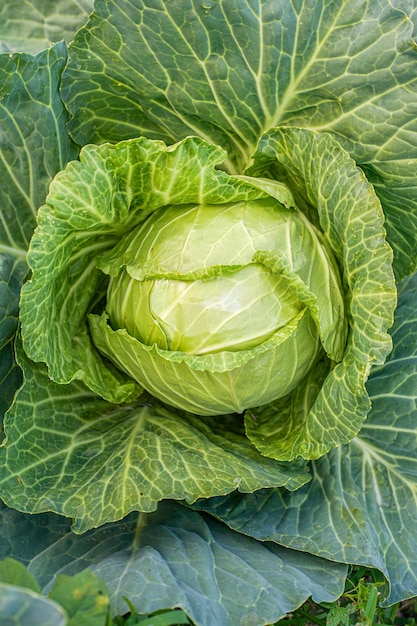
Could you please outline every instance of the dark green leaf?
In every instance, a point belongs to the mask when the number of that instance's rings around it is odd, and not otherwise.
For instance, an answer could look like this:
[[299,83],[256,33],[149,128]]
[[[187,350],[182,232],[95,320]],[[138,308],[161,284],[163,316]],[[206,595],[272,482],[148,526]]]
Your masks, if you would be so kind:
[[230,0],[223,2],[140,0],[100,0],[88,24],[77,34],[70,50],[70,62],[64,78],[63,96],[72,115],[71,130],[78,143],[115,141],[141,135],[173,143],[189,135],[197,135],[225,148],[230,156],[226,163],[230,170],[241,173],[249,161],[262,134],[273,127],[285,125],[312,128],[333,133],[368,175],[384,206],[389,239],[394,249],[397,275],[402,276],[413,271],[417,262],[417,188],[416,181],[417,139],[417,51],[412,37],[413,25],[405,11],[414,9],[409,2],[397,9],[389,0],[317,3],[282,0]]
[[[27,270],[25,261],[28,244],[36,223],[35,219],[38,206],[45,200],[50,181],[57,171],[70,159],[75,157],[77,152],[66,130],[67,115],[59,95],[60,78],[66,59],[66,48],[62,43],[34,57],[24,54],[0,54],[0,122],[1,134],[0,157],[0,205],[0,377],[0,421],[22,379],[15,363],[13,343],[17,320],[20,287]],[[12,3],[20,7],[21,3]]]
[[66,46],[61,43],[33,57],[26,54],[0,54],[0,124],[2,131],[0,158],[0,175],[2,183],[0,190],[1,211],[0,216],[0,252],[10,254],[21,259],[25,258],[29,242],[34,229],[37,209],[44,202],[51,179],[70,159],[76,157],[77,152],[68,135],[66,128],[67,115],[59,94],[60,78],[66,59]]
[[17,326],[20,288],[27,269],[26,263],[22,260],[11,255],[0,253],[0,425],[5,412],[9,406],[17,389],[21,382],[21,373],[15,362],[14,347],[14,337]]
[[54,2],[47,0],[2,0],[0,8],[0,51],[11,51],[26,52],[34,54],[63,39],[69,42],[78,28],[86,22],[93,7],[93,0],[54,0]]
[[[124,615],[129,609],[123,597],[129,598],[139,615],[148,615],[158,610],[181,607],[197,626],[261,626],[275,621],[298,606],[311,594],[316,601],[333,602],[342,593],[346,574],[345,566],[279,547],[269,542],[262,543],[236,533],[216,521],[174,503],[166,502],[161,504],[157,512],[149,514],[131,514],[125,520],[92,530],[80,536],[71,533],[65,520],[51,514],[38,515],[36,526],[33,516],[6,509],[0,512],[3,527],[1,546],[8,545],[10,553],[20,554],[22,534],[27,534],[31,544],[28,569],[38,580],[45,594],[49,592],[58,573],[72,575],[89,568],[105,582],[110,592],[110,604],[115,615]],[[37,532],[42,540],[36,545]],[[52,531],[48,541],[47,528]]]

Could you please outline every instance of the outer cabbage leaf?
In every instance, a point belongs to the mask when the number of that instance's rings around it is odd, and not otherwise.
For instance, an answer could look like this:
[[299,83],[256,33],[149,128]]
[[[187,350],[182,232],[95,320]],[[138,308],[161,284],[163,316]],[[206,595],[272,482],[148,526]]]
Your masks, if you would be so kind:
[[33,57],[27,54],[0,54],[0,122],[2,129],[2,138],[0,154],[0,171],[2,183],[0,190],[0,199],[2,210],[0,216],[0,250],[24,259],[36,222],[36,211],[45,199],[49,184],[54,175],[72,158],[76,157],[77,151],[66,130],[67,115],[59,94],[59,86],[62,71],[66,61],[66,46],[61,43]]
[[21,382],[21,373],[15,361],[14,348],[14,340],[18,316],[18,306],[21,284],[27,270],[26,263],[10,255],[0,254],[0,425],[6,411],[13,399],[14,394]]
[[225,0],[220,2],[141,0],[100,0],[87,25],[80,30],[70,48],[70,63],[64,76],[63,97],[72,115],[71,131],[79,143],[121,140],[141,134],[172,143],[193,133],[224,147],[230,155],[226,163],[230,170],[241,173],[249,161],[262,134],[275,126],[289,125],[332,132],[364,170],[375,187],[384,207],[388,237],[395,253],[395,269],[400,278],[414,270],[417,260],[417,189],[415,176],[417,153],[417,55],[412,22],[405,12],[414,10],[409,2],[396,9],[389,0],[364,0],[309,3],[289,2],[285,0]]
[[131,601],[140,615],[162,609],[182,607],[197,626],[257,626],[273,622],[298,606],[311,595],[317,602],[334,601],[343,591],[346,566],[267,543],[261,543],[234,532],[210,518],[169,502],[164,502],[155,513],[138,515],[133,513],[123,520],[77,536],[70,532],[68,520],[52,514],[28,515],[9,509],[0,510],[1,529],[0,556],[10,555],[23,561],[40,584],[44,593],[49,593],[59,574],[75,574],[91,568],[106,584],[110,593],[110,605],[114,614],[124,614],[128,609],[124,597]]
[[378,568],[385,574],[388,584],[385,593],[385,604],[391,604],[415,596],[417,592],[417,433],[416,422],[417,356],[417,320],[415,304],[417,292],[417,273],[401,285],[395,324],[392,332],[394,348],[386,364],[374,369],[368,382],[368,387],[372,401],[372,409],[358,437],[348,446],[342,446],[312,464],[313,481],[293,494],[282,490],[265,490],[249,496],[236,496],[199,503],[199,507],[219,517],[236,530],[262,540],[271,540],[283,545],[338,561]]
[[0,583],[0,619],[3,623],[12,624],[16,626],[24,626],[30,623],[33,626],[65,626],[68,624],[67,615],[63,608],[53,601],[44,597],[40,594],[30,590],[3,583]]
[[23,369],[25,382],[5,419],[6,444],[0,450],[0,492],[2,498],[9,506],[32,513],[52,510],[75,520],[75,529],[79,532],[122,518],[131,511],[154,511],[160,500],[171,498],[192,503],[198,498],[229,493],[236,489],[249,492],[265,487],[284,485],[289,489],[297,489],[311,478],[303,464],[278,463],[259,454],[245,436],[243,428],[233,417],[207,418],[186,414],[158,405],[152,398],[127,405],[113,405],[89,391],[79,381],[60,386],[51,382],[44,366],[31,363],[20,349],[19,362]]
[[45,199],[50,180],[77,152],[66,130],[67,114],[60,98],[58,89],[62,70],[66,61],[66,49],[64,45],[59,44],[35,57],[24,54],[0,54],[0,124],[2,131],[0,150],[0,201],[1,205],[0,224],[0,422],[20,382],[20,375],[14,361],[13,340],[17,322],[19,293],[22,281],[27,271],[25,260],[30,238],[36,225],[36,210]]
[[391,339],[386,330],[392,325],[394,309],[396,305],[396,289],[391,265],[392,253],[384,238],[383,213],[371,186],[349,156],[331,136],[298,129],[275,129],[263,137],[248,173],[254,176],[266,176],[286,182],[293,193],[296,201],[315,222],[316,218],[342,269],[350,328],[347,345],[342,361],[332,365],[327,374],[324,363],[316,368],[288,398],[260,409],[247,411],[245,422],[248,435],[263,453],[282,459],[289,460],[299,455],[305,458],[318,458],[331,448],[350,441],[360,429],[370,408],[370,404],[365,385],[371,365],[383,363],[391,348]]
[[0,9],[0,51],[16,51],[34,54],[63,39],[69,43],[75,33],[87,20],[92,10],[94,0],[56,0],[52,2],[45,0],[3,0]]

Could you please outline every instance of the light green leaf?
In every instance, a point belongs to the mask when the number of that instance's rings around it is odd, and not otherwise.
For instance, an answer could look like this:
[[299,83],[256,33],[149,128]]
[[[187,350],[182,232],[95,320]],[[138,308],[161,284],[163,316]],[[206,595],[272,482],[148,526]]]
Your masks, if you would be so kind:
[[[159,349],[157,345],[146,345],[132,337],[124,329],[113,331],[105,315],[90,317],[91,334],[98,349],[114,363],[133,378],[143,383],[147,390],[160,400],[168,404],[200,415],[241,414],[245,408],[262,399],[267,401],[273,398],[277,392],[282,394],[306,372],[313,362],[319,347],[316,330],[310,316],[303,311],[283,328],[275,332],[272,338],[251,349],[193,356],[179,352]],[[295,373],[285,367],[287,358],[299,368]],[[239,421],[238,415],[231,418]]]
[[39,585],[33,575],[29,573],[25,566],[20,562],[15,559],[9,557],[0,561],[0,583],[3,583],[31,590],[36,592],[40,591]]
[[[306,379],[305,392],[298,387],[286,401],[248,412],[245,419],[247,434],[262,452],[280,459],[290,460],[298,455],[312,459],[326,453],[331,448],[350,441],[360,429],[371,406],[364,386],[371,366],[376,363],[382,363],[391,348],[391,339],[387,331],[392,324],[396,300],[396,290],[392,267],[392,252],[384,238],[383,214],[378,200],[371,187],[350,157],[330,135],[292,128],[271,131],[262,138],[248,173],[253,176],[266,176],[284,181],[293,192],[296,203],[305,210],[314,222],[318,220],[325,239],[342,267],[350,330],[342,362],[329,364],[327,377],[324,381],[324,370],[313,371],[313,377],[322,383],[316,398],[311,396],[311,375]],[[310,279],[313,284],[322,280],[324,272]],[[318,308],[328,312],[318,297]],[[334,302],[334,296],[326,295]],[[325,283],[331,282],[326,275]],[[321,290],[316,286],[315,294]]]
[[10,585],[4,583],[0,583],[0,622],[12,626],[49,626],[66,626],[68,622],[65,612],[61,607],[54,602],[33,591]]
[[250,492],[260,488],[284,485],[289,489],[296,489],[309,480],[309,474],[302,465],[281,463],[262,457],[247,439],[236,417],[203,418],[162,407],[153,401],[119,406],[104,401],[77,382],[67,385],[58,385],[51,382],[44,366],[31,363],[22,354],[19,361],[24,370],[25,382],[5,420],[7,445],[0,449],[1,473],[0,493],[3,500],[10,506],[32,513],[51,510],[74,519],[77,532],[122,518],[132,510],[153,511],[160,500],[170,498],[193,502],[198,498],[225,494],[237,489]]
[[100,288],[103,275],[96,267],[98,254],[114,247],[117,242],[157,208],[168,204],[201,203],[216,204],[265,196],[265,192],[252,187],[244,180],[238,180],[215,168],[225,158],[224,150],[192,137],[171,147],[141,138],[114,145],[87,146],[81,151],[80,161],[72,163],[52,181],[46,204],[40,208],[38,218],[39,225],[30,245],[28,263],[34,274],[23,288],[21,303],[22,334],[25,350],[33,360],[47,362],[51,379],[62,384],[80,378],[94,391],[112,402],[122,402],[137,396],[142,388],[102,359],[92,344],[86,327],[86,313],[90,311],[90,303]]
[[77,30],[86,22],[93,7],[94,0],[53,0],[21,0],[17,2],[13,0],[2,0],[0,11],[0,51],[23,52],[34,54],[63,39],[69,42]]
[[[345,345],[347,324],[339,270],[334,255],[322,235],[297,208],[286,186],[271,179],[243,176],[239,179],[272,196],[243,203],[161,207],[113,248],[99,257],[98,267],[116,279],[111,283],[106,309],[115,328],[126,328],[130,334],[150,345],[155,342],[162,348],[197,354],[231,348],[235,331],[234,325],[243,332],[244,323],[239,315],[230,325],[222,317],[218,320],[220,337],[213,347],[208,329],[213,322],[214,311],[205,312],[193,308],[211,292],[210,279],[217,294],[224,291],[222,299],[233,298],[234,282],[240,285],[239,298],[242,308],[252,309],[247,321],[251,333],[257,333],[255,345],[261,342],[262,333],[253,320],[263,318],[265,338],[270,335],[269,327],[274,330],[285,325],[281,310],[285,302],[294,299],[308,308],[319,330],[321,341],[329,357],[337,361],[341,360]],[[147,290],[152,288],[153,316],[158,316],[168,337],[177,326],[176,309],[170,310],[170,319],[163,322],[155,307],[157,302],[178,299],[189,312],[188,317],[194,318],[192,334],[197,336],[187,344],[181,337],[190,335],[190,329],[178,328],[179,337],[167,341],[162,337],[145,340],[148,313],[144,313],[139,299],[133,304],[132,297],[138,298],[137,281],[146,281]],[[137,311],[136,331],[128,323],[128,309],[133,306]],[[279,288],[278,303],[263,299]],[[254,293],[263,301],[262,310],[257,312]],[[306,141],[320,141],[314,134],[309,133]],[[134,291],[126,301],[125,294],[129,287]],[[240,341],[239,350],[249,347],[246,342]],[[117,304],[111,303],[115,291]],[[145,286],[141,284],[139,293],[144,293]],[[168,283],[159,283],[159,279],[168,279]],[[301,309],[292,309],[291,317]],[[249,280],[247,288],[243,276]],[[171,296],[166,289],[174,289]],[[291,297],[286,293],[290,286]],[[152,317],[149,325],[155,326]],[[377,216],[381,217],[378,205]],[[250,298],[250,304],[243,299]]]
[[[274,622],[298,606],[311,595],[318,602],[332,602],[342,593],[346,574],[345,566],[277,546],[268,541],[262,543],[238,534],[212,519],[170,502],[163,502],[154,514],[130,514],[125,520],[92,530],[80,536],[69,533],[66,520],[50,514],[31,516],[8,509],[0,510],[2,529],[0,547],[7,545],[12,552],[21,553],[21,537],[28,537],[30,549],[24,551],[24,557],[29,560],[28,569],[36,577],[45,593],[51,592],[57,573],[73,575],[88,568],[105,581],[110,593],[110,604],[114,614],[125,614],[128,609],[124,597],[129,599],[139,614],[147,614],[158,610],[179,607],[185,611],[197,626],[259,626]],[[38,533],[42,535],[41,544],[37,544]],[[51,531],[48,542],[46,532],[49,527]]]
[[[330,609],[326,617],[326,626],[350,626],[351,623],[350,618],[350,613],[348,608],[337,605]],[[353,606],[352,604],[348,606]]]
[[417,190],[415,173],[417,156],[417,50],[412,38],[413,24],[405,12],[414,10],[408,3],[395,8],[389,0],[319,3],[297,3],[284,0],[230,0],[223,2],[139,0],[134,5],[126,0],[100,0],[89,22],[77,35],[70,49],[70,62],[64,76],[63,97],[72,115],[71,132],[79,143],[113,141],[141,135],[172,143],[192,134],[224,147],[229,155],[226,165],[234,172],[242,173],[264,132],[281,125],[304,127],[333,133],[365,171],[376,188],[386,213],[388,235],[395,252],[396,271],[400,277],[412,271],[417,262]]
[[72,576],[60,574],[49,595],[50,598],[65,609],[68,616],[68,626],[105,626],[107,617],[109,610],[109,600],[107,587],[102,580],[89,570],[84,570]]
[[393,331],[394,350],[386,364],[374,369],[368,384],[373,407],[358,437],[348,446],[342,446],[312,464],[313,481],[293,494],[284,490],[267,490],[246,496],[236,494],[228,498],[214,500],[210,503],[201,503],[200,507],[223,519],[234,529],[262,540],[273,540],[283,545],[347,563],[359,564],[377,568],[384,573],[389,584],[385,592],[387,605],[417,595],[417,424],[416,403],[417,375],[417,318],[415,304],[417,289],[417,274],[401,285],[395,325]]

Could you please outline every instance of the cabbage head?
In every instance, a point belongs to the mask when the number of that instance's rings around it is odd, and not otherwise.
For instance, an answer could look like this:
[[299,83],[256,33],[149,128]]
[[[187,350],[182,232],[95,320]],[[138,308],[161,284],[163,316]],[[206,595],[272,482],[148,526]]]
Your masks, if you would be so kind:
[[236,420],[244,419],[246,435],[263,455],[281,460],[316,458],[356,435],[371,405],[364,385],[372,363],[382,363],[391,347],[388,330],[396,302],[391,250],[386,242],[381,207],[373,189],[347,153],[328,135],[301,129],[274,129],[263,137],[249,167],[240,175],[224,171],[225,151],[201,139],[189,137],[172,146],[145,138],[83,148],[79,162],[72,162],[54,180],[45,206],[41,208],[28,259],[33,274],[22,290],[22,337],[27,354],[34,360],[47,362],[50,378],[62,384],[78,378],[110,403],[126,403],[146,392],[166,405],[203,417],[236,414]]
[[337,263],[320,234],[297,209],[286,207],[272,197],[217,205],[200,204],[165,207],[157,210],[119,243],[102,269],[111,274],[106,308],[112,330],[122,330],[116,341],[111,330],[92,334],[97,346],[145,388],[163,401],[198,414],[240,413],[247,409],[283,397],[299,384],[315,362],[323,347],[331,359],[339,362],[343,356],[346,334],[344,302]]

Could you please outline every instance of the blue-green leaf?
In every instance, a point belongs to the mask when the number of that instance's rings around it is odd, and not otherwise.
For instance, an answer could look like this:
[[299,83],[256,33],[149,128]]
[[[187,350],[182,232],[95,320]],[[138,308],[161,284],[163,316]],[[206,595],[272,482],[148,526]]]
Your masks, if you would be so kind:
[[2,583],[0,583],[0,623],[12,626],[54,626],[66,626],[68,622],[65,611],[57,604],[51,600],[31,590]]
[[[262,543],[234,532],[207,516],[201,515],[177,504],[166,502],[161,504],[157,512],[149,514],[132,514],[124,520],[92,530],[80,536],[70,533],[67,520],[51,514],[39,515],[35,524],[34,517],[8,509],[1,510],[2,529],[0,547],[19,558],[23,557],[46,594],[53,588],[58,574],[75,574],[89,568],[105,582],[110,594],[110,603],[113,614],[125,614],[129,609],[123,597],[128,598],[139,614],[147,614],[158,610],[177,607],[182,608],[197,626],[261,626],[274,622],[298,606],[311,595],[318,602],[332,602],[342,593],[346,574],[345,566],[277,546],[269,542]],[[30,550],[22,549],[22,535],[28,538]]]

